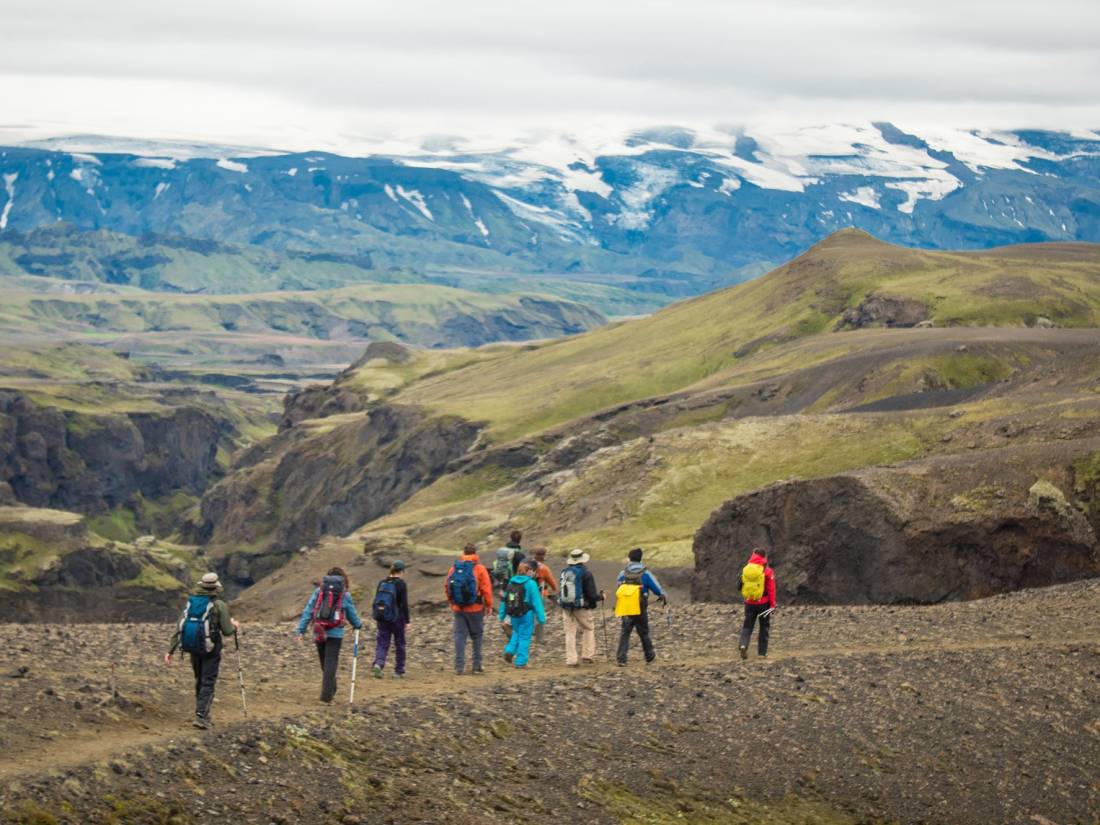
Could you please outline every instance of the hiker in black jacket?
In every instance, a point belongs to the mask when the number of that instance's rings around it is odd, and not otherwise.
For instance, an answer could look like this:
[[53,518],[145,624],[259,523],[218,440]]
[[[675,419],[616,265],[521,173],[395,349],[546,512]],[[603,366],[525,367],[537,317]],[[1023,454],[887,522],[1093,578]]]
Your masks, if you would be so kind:
[[[391,566],[388,576],[379,583],[372,611],[377,625],[376,649],[373,665],[373,676],[381,679],[392,637],[395,648],[395,664],[394,677],[399,678],[404,677],[406,658],[406,630],[412,625],[408,605],[408,591],[403,575],[407,565],[399,558]],[[392,612],[395,618],[389,619],[385,616]]]

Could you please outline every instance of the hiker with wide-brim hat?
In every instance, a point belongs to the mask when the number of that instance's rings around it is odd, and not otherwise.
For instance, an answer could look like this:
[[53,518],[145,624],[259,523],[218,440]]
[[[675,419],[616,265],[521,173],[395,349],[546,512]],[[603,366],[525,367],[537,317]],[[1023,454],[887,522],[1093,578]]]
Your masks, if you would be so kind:
[[194,726],[203,729],[211,728],[211,712],[217,678],[219,673],[224,636],[235,636],[239,629],[239,623],[231,618],[227,604],[219,596],[223,589],[217,573],[211,572],[202,576],[190,595],[172,638],[169,651],[164,658],[165,664],[170,665],[177,647],[189,654],[195,679],[195,691],[196,701]]
[[593,573],[586,566],[590,559],[589,554],[582,549],[578,548],[571,551],[566,560],[567,564],[560,574],[558,601],[562,610],[565,641],[566,665],[572,667],[578,666],[577,633],[581,633],[580,661],[586,664],[594,664],[596,652],[595,621],[594,612],[607,595],[598,589]]

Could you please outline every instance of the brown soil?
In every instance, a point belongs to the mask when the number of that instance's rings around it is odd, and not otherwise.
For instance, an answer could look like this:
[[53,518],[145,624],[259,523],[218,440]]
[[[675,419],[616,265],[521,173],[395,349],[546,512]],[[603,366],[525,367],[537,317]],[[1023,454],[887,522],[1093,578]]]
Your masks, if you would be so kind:
[[527,672],[500,662],[500,630],[490,627],[486,677],[452,675],[449,617],[439,613],[414,616],[408,678],[374,680],[363,657],[355,705],[346,705],[347,669],[342,670],[339,705],[317,706],[318,675],[313,651],[296,647],[287,624],[247,624],[243,638],[250,718],[242,718],[232,651],[225,659],[215,707],[216,730],[204,734],[189,727],[191,685],[187,665],[159,666],[169,629],[158,625],[0,626],[0,703],[8,712],[0,737],[0,822],[260,822],[512,822],[575,818],[588,822],[821,822],[1083,823],[1100,821],[1100,579],[969,602],[927,607],[788,607],[776,615],[771,657],[740,662],[733,638],[740,617],[726,605],[677,606],[671,628],[661,607],[652,611],[658,662],[645,667],[636,648],[625,670],[604,661],[578,670],[563,668],[557,616]]

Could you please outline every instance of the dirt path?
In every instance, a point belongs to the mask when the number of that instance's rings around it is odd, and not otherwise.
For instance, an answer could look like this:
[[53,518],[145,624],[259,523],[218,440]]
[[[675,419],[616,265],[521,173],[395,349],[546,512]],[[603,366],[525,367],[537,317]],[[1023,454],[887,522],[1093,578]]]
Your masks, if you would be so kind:
[[[181,739],[194,740],[204,735],[189,725],[188,708],[156,708],[142,722],[125,718],[73,735],[42,742],[28,742],[16,750],[6,750],[0,757],[0,781],[103,762],[150,745],[167,745]],[[484,693],[500,686],[516,687],[565,680],[583,684],[602,674],[619,673],[628,677],[632,671],[624,671],[602,657],[593,665],[580,670],[543,662],[529,670],[503,669],[488,672],[485,677],[457,677],[448,671],[415,673],[402,680],[372,678],[366,664],[358,676],[354,708],[413,697],[429,698],[472,689]],[[756,667],[771,671],[800,660],[843,659],[871,656],[900,656],[1014,649],[1024,654],[1050,646],[1049,640],[1018,637],[966,641],[922,642],[837,646],[832,648],[814,647],[777,651],[765,661],[754,659],[747,664],[730,655],[701,655],[656,663],[651,672],[681,673],[716,668]],[[226,659],[219,682],[218,728],[230,732],[247,731],[249,724],[260,721],[288,720],[323,709],[337,715],[350,710],[348,703],[339,700],[328,710],[318,705],[313,681],[257,697],[255,684],[251,687],[248,718],[242,714],[234,670]],[[1058,639],[1059,647],[1095,644],[1099,638],[1095,634]],[[340,697],[346,696],[347,681],[341,685]]]

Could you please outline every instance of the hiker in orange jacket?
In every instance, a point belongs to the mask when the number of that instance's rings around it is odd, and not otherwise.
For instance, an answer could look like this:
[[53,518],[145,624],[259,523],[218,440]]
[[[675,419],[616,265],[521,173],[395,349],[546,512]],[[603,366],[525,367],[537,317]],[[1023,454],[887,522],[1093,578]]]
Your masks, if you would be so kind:
[[455,671],[459,676],[465,673],[465,651],[467,638],[472,642],[472,674],[483,674],[482,659],[482,644],[484,636],[484,619],[493,609],[493,592],[491,579],[487,568],[482,564],[473,544],[466,544],[463,552],[449,570],[445,582],[445,595],[453,613],[455,650]]
[[[745,579],[750,569],[750,565],[763,568],[763,594],[758,598],[745,598],[745,615],[739,641],[739,653],[742,659],[747,659],[749,645],[755,624],[759,618],[760,629],[758,640],[758,655],[766,658],[769,640],[771,612],[776,608],[776,588],[774,571],[768,564],[765,550],[761,548],[754,548],[742,576],[742,594],[746,591]],[[756,569],[755,573],[759,575],[760,571]]]
[[[551,595],[556,595],[558,588],[558,584],[553,573],[545,561],[547,551],[545,547],[537,547],[532,551],[533,557],[527,561],[531,569],[531,576],[535,579],[544,601]],[[534,641],[539,644],[543,642],[545,630],[545,623],[535,625]]]

